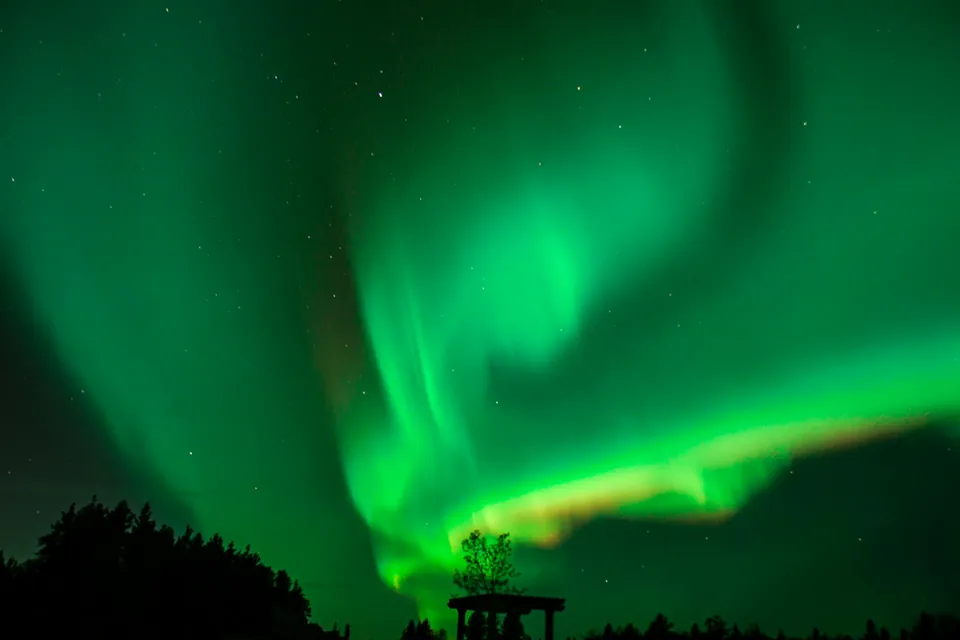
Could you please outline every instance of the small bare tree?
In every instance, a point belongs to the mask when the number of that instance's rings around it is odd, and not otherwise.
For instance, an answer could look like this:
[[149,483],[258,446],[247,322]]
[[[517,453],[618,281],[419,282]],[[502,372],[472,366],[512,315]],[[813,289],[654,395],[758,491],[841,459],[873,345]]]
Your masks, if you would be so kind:
[[489,543],[487,538],[478,530],[474,530],[461,544],[466,567],[464,571],[454,570],[453,583],[468,595],[491,594],[522,594],[523,590],[517,588],[511,584],[512,580],[520,576],[512,564],[512,544],[507,533],[500,534],[493,543]]

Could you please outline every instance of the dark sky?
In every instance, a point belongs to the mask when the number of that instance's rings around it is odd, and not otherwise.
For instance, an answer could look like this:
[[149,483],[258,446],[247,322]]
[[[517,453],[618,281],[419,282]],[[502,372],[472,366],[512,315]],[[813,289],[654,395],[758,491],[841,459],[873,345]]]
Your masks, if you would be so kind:
[[25,559],[62,508],[88,499],[150,501],[161,520],[248,543],[304,584],[319,623],[350,622],[360,637],[393,638],[417,614],[438,618],[451,591],[452,545],[474,527],[514,534],[522,586],[569,600],[557,623],[561,635],[632,621],[642,626],[659,611],[686,627],[713,614],[770,629],[856,632],[867,617],[898,628],[922,609],[944,610],[960,600],[960,420],[960,215],[960,104],[958,12],[950,3],[736,1],[532,2],[136,2],[6,2],[0,10],[0,444],[0,549]]

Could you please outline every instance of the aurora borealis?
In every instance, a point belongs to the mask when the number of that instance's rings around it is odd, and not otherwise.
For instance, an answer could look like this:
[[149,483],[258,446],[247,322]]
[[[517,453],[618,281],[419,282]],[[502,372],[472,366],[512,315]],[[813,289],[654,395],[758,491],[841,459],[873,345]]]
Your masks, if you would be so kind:
[[[442,537],[455,544],[473,527],[510,532],[521,541],[554,542],[576,521],[602,513],[648,516],[722,515],[734,512],[797,455],[873,438],[958,410],[960,274],[954,266],[960,218],[949,213],[960,195],[955,162],[923,179],[941,183],[918,190],[899,162],[877,163],[871,171],[821,166],[823,150],[875,157],[889,153],[890,140],[868,134],[897,119],[901,104],[877,104],[869,115],[841,108],[854,100],[837,86],[800,107],[782,101],[799,81],[789,46],[734,32],[718,37],[702,12],[659,5],[655,17],[687,33],[682,42],[658,42],[660,72],[689,91],[686,101],[653,79],[623,80],[647,67],[650,51],[637,46],[636,24],[620,33],[603,22],[610,58],[564,69],[569,79],[508,107],[496,91],[482,107],[455,112],[465,126],[438,134],[426,154],[443,162],[408,160],[373,205],[377,229],[356,238],[359,287],[365,319],[389,409],[386,418],[356,417],[362,437],[345,439],[346,474],[360,513],[388,538],[381,567],[386,579],[420,569],[424,554],[440,564],[450,556]],[[738,56],[759,59],[766,44],[784,66],[755,69],[748,81],[729,66]],[[520,95],[535,79],[519,71],[496,77],[504,96]],[[896,153],[915,158],[933,151],[934,132],[913,128],[913,151],[901,146]],[[584,35],[582,49],[570,45],[562,59],[584,59],[597,42]],[[397,466],[397,451],[410,451],[415,465]],[[418,530],[418,520],[438,520],[435,532]],[[789,172],[774,168],[789,153]],[[696,385],[696,405],[683,401]],[[777,184],[775,194],[753,181]],[[856,83],[847,90],[855,96],[866,88]],[[928,187],[938,195],[920,205]],[[878,184],[891,185],[878,202]]]
[[[592,7],[573,2],[448,6],[426,1],[387,8],[368,2],[270,9],[251,3],[120,4],[104,0],[79,6],[57,1],[54,22],[28,7],[7,10],[0,46],[18,57],[3,72],[0,244],[34,338],[48,346],[65,380],[61,401],[77,408],[128,471],[145,477],[199,529],[253,544],[268,562],[302,578],[316,610],[377,634],[393,627],[358,621],[362,604],[336,600],[344,571],[365,596],[443,617],[459,540],[475,527],[513,534],[525,578],[541,590],[566,589],[575,605],[583,539],[605,546],[667,530],[659,554],[694,558],[684,545],[745,528],[736,519],[806,460],[930,431],[955,438],[960,407],[960,159],[960,86],[952,75],[960,56],[947,5],[912,12],[891,1],[843,3],[649,1]],[[699,587],[669,583],[670,569],[623,589],[669,615],[758,614],[746,604],[777,575],[795,576],[800,556],[769,562],[755,582],[714,605]],[[53,506],[97,492],[103,481],[75,481]],[[605,622],[581,610],[568,632]],[[947,599],[936,585],[914,589],[917,598]],[[121,486],[109,498],[158,499]],[[816,560],[845,553],[821,541]],[[862,607],[890,608],[886,599],[864,597]]]

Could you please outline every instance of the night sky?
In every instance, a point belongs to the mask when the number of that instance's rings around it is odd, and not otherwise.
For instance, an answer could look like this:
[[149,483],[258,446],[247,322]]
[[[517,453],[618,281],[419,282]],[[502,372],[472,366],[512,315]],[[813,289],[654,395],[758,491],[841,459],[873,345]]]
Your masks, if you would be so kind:
[[712,614],[789,633],[858,631],[868,616],[898,629],[919,612],[960,603],[960,275],[960,8],[949,2],[741,0],[284,2],[47,0],[3,3],[0,18],[0,547],[23,559],[71,501],[150,501],[162,521],[252,544],[267,562],[302,581],[319,623],[350,622],[360,638],[393,638],[418,614],[444,623],[458,543],[472,528],[513,533],[521,587],[569,600],[556,625],[560,636],[665,614],[683,628]]

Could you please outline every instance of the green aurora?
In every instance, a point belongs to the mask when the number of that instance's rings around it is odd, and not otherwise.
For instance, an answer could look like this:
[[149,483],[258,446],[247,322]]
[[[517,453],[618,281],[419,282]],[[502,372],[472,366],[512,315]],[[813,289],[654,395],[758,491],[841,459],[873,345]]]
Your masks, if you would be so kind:
[[[258,180],[281,187],[280,173],[259,177],[243,163],[251,148],[230,141],[251,122],[229,90],[210,88],[209,76],[239,77],[216,52],[230,42],[187,39],[180,52],[104,53],[102,95],[50,84],[63,55],[19,78],[16,102],[33,113],[20,134],[48,152],[21,153],[16,167],[43,180],[14,182],[0,230],[44,331],[100,410],[126,458],[155,472],[193,508],[200,528],[253,542],[269,562],[308,574],[322,566],[300,533],[316,524],[307,508],[316,441],[292,447],[264,432],[309,419],[324,387],[349,386],[334,403],[342,461],[353,505],[374,533],[377,568],[384,583],[416,599],[424,616],[442,617],[459,540],[472,528],[511,532],[519,543],[551,546],[592,517],[726,518],[799,456],[896,434],[960,412],[960,253],[957,95],[933,69],[953,67],[936,52],[953,35],[917,17],[896,37],[928,45],[897,49],[898,65],[889,66],[889,39],[846,38],[840,27],[799,25],[775,2],[761,29],[747,18],[722,30],[695,2],[652,3],[656,25],[623,26],[558,10],[543,19],[541,41],[520,63],[522,46],[479,35],[485,56],[466,71],[439,63],[423,89],[405,97],[411,123],[394,136],[388,161],[362,172],[349,230],[368,359],[359,346],[312,369],[312,335],[327,329],[304,305],[299,283],[310,277],[308,240],[292,236],[265,199],[244,203]],[[247,498],[251,488],[270,494],[276,523],[264,520]],[[102,100],[122,101],[131,119],[112,123],[97,114]],[[211,196],[228,175],[233,199]],[[156,104],[172,104],[194,95],[191,105],[152,112]],[[333,381],[347,369],[363,371],[347,385]],[[238,219],[231,209],[252,206],[263,213]],[[460,75],[472,76],[460,89],[444,91]]]
[[[672,87],[643,76],[651,53],[635,46],[627,33],[605,33],[613,66],[602,73],[571,50],[559,58],[549,91],[533,96],[525,73],[496,77],[501,89],[473,106],[448,107],[462,125],[431,137],[376,194],[376,232],[358,233],[356,258],[363,314],[389,410],[383,415],[356,411],[342,446],[352,496],[363,518],[382,536],[378,562],[383,579],[403,590],[405,579],[436,571],[436,584],[415,581],[423,602],[438,603],[458,556],[450,554],[469,530],[509,531],[521,542],[554,545],[576,524],[599,514],[633,517],[725,517],[737,510],[797,455],[862,442],[923,424],[928,415],[949,415],[960,409],[960,282],[954,239],[959,238],[957,163],[944,164],[944,112],[914,92],[913,104],[928,105],[929,117],[912,116],[910,132],[889,130],[903,104],[878,102],[867,115],[858,98],[878,90],[864,81],[814,92],[802,109],[782,104],[780,90],[796,80],[778,69],[746,79],[731,70],[731,59],[760,53],[717,37],[707,20],[692,20],[686,4],[681,10],[664,7],[658,17],[685,36],[658,44],[658,77],[675,79]],[[930,160],[907,167],[890,155],[891,139],[897,139],[896,155]],[[742,179],[745,173],[775,182],[776,192]],[[768,171],[787,153],[790,175]]]

